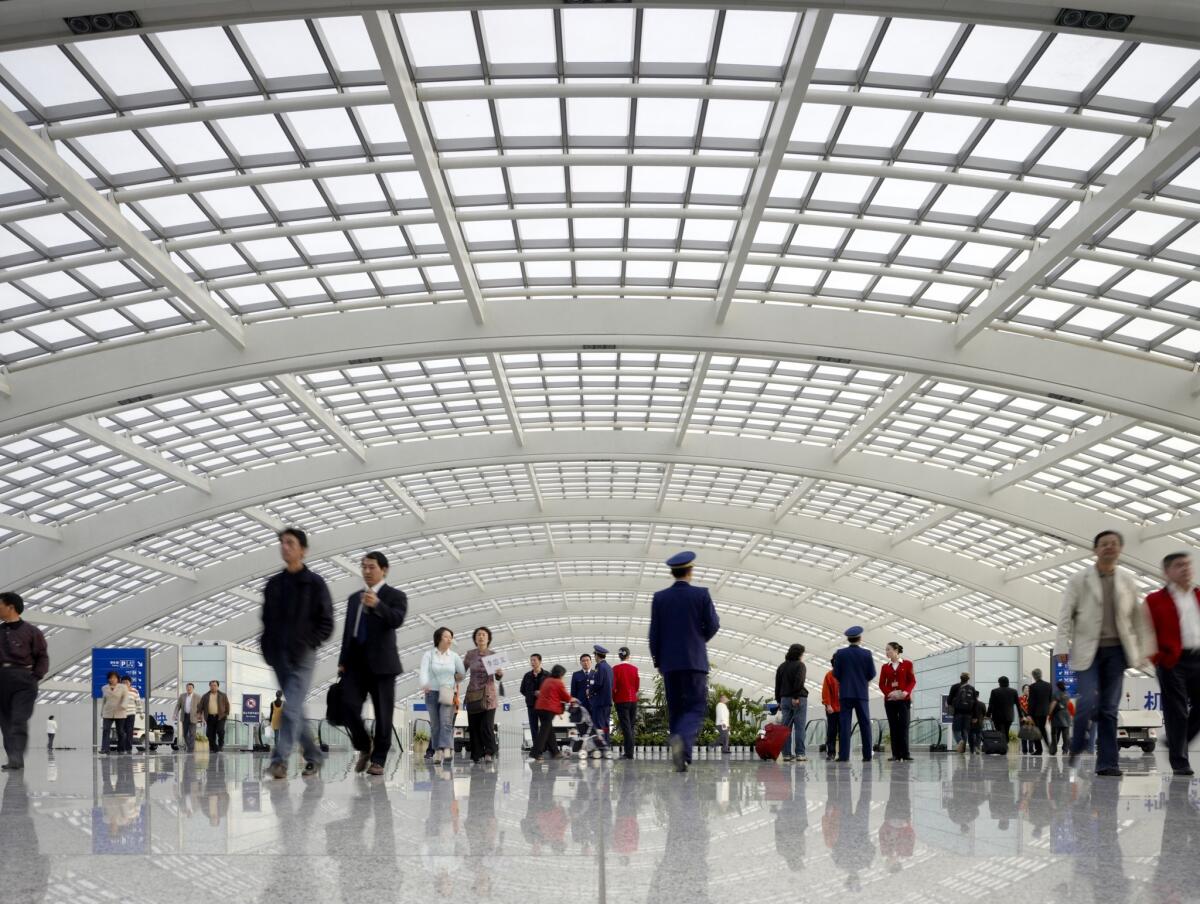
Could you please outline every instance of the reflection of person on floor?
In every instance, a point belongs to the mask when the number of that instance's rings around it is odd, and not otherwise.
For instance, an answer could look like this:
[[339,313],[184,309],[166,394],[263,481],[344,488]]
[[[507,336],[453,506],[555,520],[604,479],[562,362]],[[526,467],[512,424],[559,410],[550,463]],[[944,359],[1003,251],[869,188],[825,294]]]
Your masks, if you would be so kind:
[[616,816],[613,835],[613,848],[615,853],[620,856],[622,865],[628,865],[631,856],[638,851],[640,842],[640,829],[638,819],[639,794],[638,787],[638,774],[632,769],[622,770],[619,782]]
[[45,899],[50,873],[49,857],[40,852],[35,824],[30,811],[30,803],[26,787],[20,775],[9,774],[0,801],[0,826],[4,826],[4,855],[0,859],[0,899],[15,904],[37,904]]
[[832,842],[832,860],[847,873],[846,887],[854,892],[861,888],[860,874],[871,866],[875,856],[875,848],[870,837],[869,824],[873,783],[872,775],[868,769],[863,771],[857,807],[852,803],[852,777],[843,771],[834,773],[834,780],[828,791],[830,801],[836,812],[837,830]]
[[441,769],[434,769],[431,765],[428,770],[431,781],[429,814],[426,819],[421,851],[422,861],[431,877],[434,895],[438,899],[451,900],[454,885],[453,870],[464,854],[459,802],[455,796],[455,787],[452,775]]
[[967,834],[974,822],[978,819],[983,798],[983,773],[978,756],[965,762],[956,762],[950,781],[950,795],[947,804],[947,816],[958,826],[962,834]]
[[497,775],[494,771],[477,768],[470,778],[469,806],[465,827],[465,832],[468,844],[467,871],[473,878],[472,890],[477,897],[490,895],[493,887],[495,870],[491,859],[499,853],[501,842],[495,809],[497,784]]
[[[806,835],[808,827],[806,795],[806,786],[807,778],[802,765],[794,776],[794,781],[777,808],[774,827],[776,853],[784,860],[791,871],[798,872],[804,865],[806,850]],[[783,775],[793,778],[790,768]]]
[[1200,885],[1200,808],[1190,799],[1188,782],[1173,781],[1170,785],[1166,802],[1160,852],[1152,884],[1152,899],[1159,904],[1176,904],[1180,902],[1194,900]]
[[325,830],[325,854],[338,862],[338,887],[348,900],[375,902],[394,900],[401,885],[392,807],[385,781],[375,781],[358,787],[358,793],[350,801],[349,809],[344,818],[327,823]]
[[691,776],[681,781],[674,781],[658,786],[667,816],[667,830],[664,853],[652,877],[647,898],[648,904],[659,904],[664,901],[685,901],[689,904],[706,904],[709,900],[709,863],[710,829],[708,820],[702,809],[696,782]]
[[289,792],[287,780],[270,782],[266,785],[278,828],[279,841],[268,860],[271,866],[270,874],[258,899],[261,904],[279,904],[281,889],[296,889],[306,901],[337,901],[342,896],[334,891],[330,878],[317,870],[318,860],[309,855],[308,841],[312,836],[317,812],[324,793],[324,783],[318,774],[304,780],[299,808]]
[[890,777],[888,798],[882,823],[878,835],[880,852],[890,872],[898,872],[901,868],[900,860],[912,857],[915,849],[916,832],[913,825],[908,770],[894,769]]
[[1075,873],[1080,883],[1090,883],[1095,901],[1123,902],[1129,900],[1130,884],[1123,868],[1123,858],[1118,836],[1118,808],[1120,783],[1102,779],[1091,783],[1090,794],[1082,794],[1075,804],[1073,812],[1077,847],[1074,857]]
[[211,826],[215,827],[220,825],[221,821],[228,815],[230,804],[230,796],[226,779],[224,759],[220,757],[212,757],[204,773],[203,800],[204,810]]

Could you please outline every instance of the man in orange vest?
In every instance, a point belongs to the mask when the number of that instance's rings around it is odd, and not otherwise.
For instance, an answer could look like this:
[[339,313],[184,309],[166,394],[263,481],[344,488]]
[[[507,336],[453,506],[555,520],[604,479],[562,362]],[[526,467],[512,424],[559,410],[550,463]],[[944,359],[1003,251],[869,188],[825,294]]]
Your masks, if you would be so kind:
[[840,694],[838,682],[831,668],[825,675],[822,686],[821,697],[827,717],[827,733],[825,751],[827,760],[836,759],[840,722]]

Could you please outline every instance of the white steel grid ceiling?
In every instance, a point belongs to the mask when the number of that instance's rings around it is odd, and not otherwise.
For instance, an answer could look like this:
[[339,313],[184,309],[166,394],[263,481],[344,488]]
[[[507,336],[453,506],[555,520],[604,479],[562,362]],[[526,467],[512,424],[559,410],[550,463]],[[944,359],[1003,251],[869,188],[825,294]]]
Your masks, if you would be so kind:
[[[0,419],[23,425],[0,438],[0,560],[54,636],[54,694],[69,699],[91,642],[204,638],[251,642],[274,529],[291,522],[314,530],[314,564],[344,597],[361,551],[384,544],[413,600],[409,659],[432,622],[493,623],[507,646],[545,626],[547,649],[639,640],[664,549],[693,546],[730,622],[715,644],[715,666],[729,681],[760,689],[787,641],[806,640],[822,665],[847,618],[931,652],[971,640],[1047,643],[1058,586],[1086,557],[1087,525],[1124,527],[1141,584],[1151,586],[1155,556],[1200,534],[1200,436],[1179,427],[1197,404],[1136,418],[1071,384],[1017,392],[1002,379],[950,378],[950,361],[980,334],[1029,335],[1088,352],[1093,363],[1182,376],[1198,361],[1200,51],[1097,35],[811,11],[566,7],[331,16],[161,31],[0,51],[0,181],[0,396]],[[400,335],[428,311],[466,304],[478,325],[511,308],[559,337],[482,346],[468,334],[425,350],[311,366],[285,345],[256,373],[221,364],[186,389],[137,371],[127,396],[40,415],[30,403],[41,378],[73,368],[83,385],[106,349],[172,348],[184,335],[211,332],[252,353],[274,323],[297,321],[312,334],[384,310]],[[955,338],[941,357],[886,369],[840,356],[721,350],[722,325],[777,308],[802,326],[819,312],[895,321],[897,335],[920,321]],[[613,348],[579,349],[576,314],[622,299],[621,316],[668,307],[680,334]],[[354,472],[372,476],[304,483],[304,469]],[[117,234],[93,201],[117,211],[135,232]],[[464,450],[496,446],[505,452],[491,461]]]

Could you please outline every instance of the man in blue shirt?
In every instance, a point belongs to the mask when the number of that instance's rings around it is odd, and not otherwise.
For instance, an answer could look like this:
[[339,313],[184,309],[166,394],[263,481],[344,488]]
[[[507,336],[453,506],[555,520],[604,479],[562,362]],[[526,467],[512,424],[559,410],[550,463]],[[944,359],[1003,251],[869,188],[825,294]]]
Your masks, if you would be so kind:
[[587,710],[594,724],[595,720],[591,707],[591,699],[596,677],[595,671],[591,668],[591,656],[585,653],[580,656],[580,664],[581,668],[572,674],[569,691],[572,697],[578,700],[583,707]]
[[839,762],[848,762],[850,757],[851,725],[852,717],[856,712],[861,736],[863,761],[868,763],[872,758],[872,739],[868,705],[869,695],[869,684],[876,674],[876,666],[870,653],[861,646],[863,628],[855,625],[844,632],[849,645],[837,651],[832,658],[833,673],[839,684],[841,709]]
[[[612,707],[613,675],[612,667],[606,662],[607,649],[596,643],[593,648],[597,658],[590,710],[596,728],[603,733],[607,742],[610,732],[611,713]],[[606,748],[602,755],[607,758],[608,752]]]
[[695,552],[684,551],[666,561],[676,581],[672,586],[654,593],[649,632],[649,647],[653,662],[662,675],[668,711],[669,745],[673,762],[677,771],[685,773],[707,709],[707,676],[709,669],[706,644],[719,631],[719,619],[708,588],[690,586]]

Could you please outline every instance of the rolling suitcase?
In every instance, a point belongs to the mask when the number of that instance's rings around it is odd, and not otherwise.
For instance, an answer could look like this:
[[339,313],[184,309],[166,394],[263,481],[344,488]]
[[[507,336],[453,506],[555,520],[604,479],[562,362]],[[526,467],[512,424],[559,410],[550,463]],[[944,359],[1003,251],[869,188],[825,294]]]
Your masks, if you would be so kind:
[[766,724],[759,734],[755,746],[755,751],[762,760],[774,760],[778,758],[788,737],[790,728],[773,722]]
[[1007,745],[1008,739],[1005,733],[995,730],[994,726],[989,720],[981,733],[982,745],[982,754],[987,755],[1006,755],[1008,751]]

